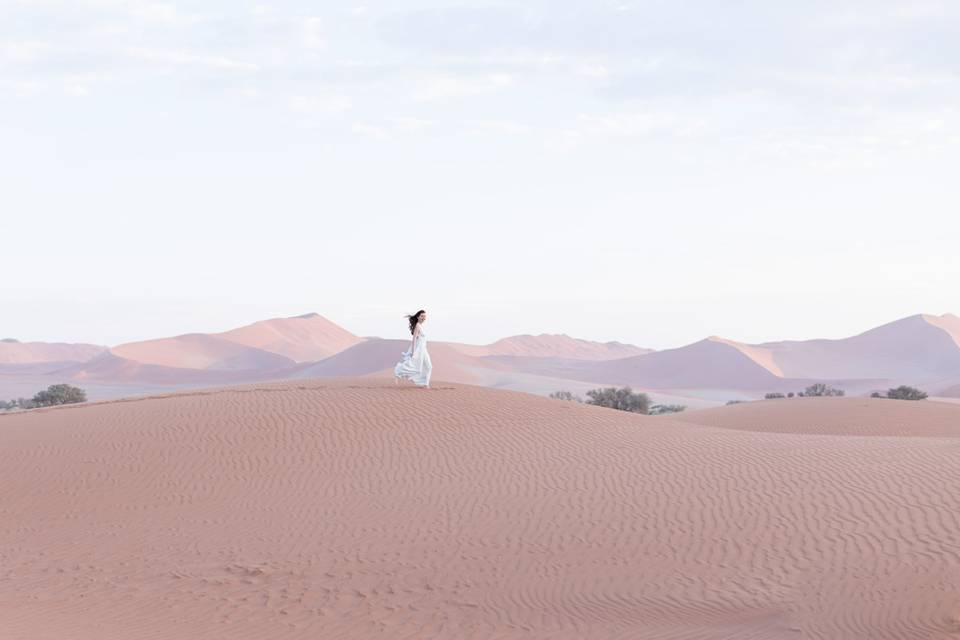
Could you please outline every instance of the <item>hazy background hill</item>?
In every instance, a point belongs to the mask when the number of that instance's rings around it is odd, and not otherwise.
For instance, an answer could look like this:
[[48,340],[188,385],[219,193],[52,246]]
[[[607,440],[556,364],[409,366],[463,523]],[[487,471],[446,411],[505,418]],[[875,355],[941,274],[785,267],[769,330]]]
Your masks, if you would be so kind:
[[[857,395],[901,384],[918,385],[934,395],[960,396],[960,319],[955,315],[913,315],[840,340],[819,339],[748,344],[713,336],[685,346],[658,351],[619,342],[598,342],[551,334],[510,336],[486,345],[431,342],[435,379],[545,394],[562,388],[581,393],[601,385],[627,385],[650,392],[658,402],[683,402],[692,407],[712,406],[733,399],[754,399],[768,392],[799,391],[812,382],[826,382]],[[408,344],[406,339],[363,338],[315,313],[288,318],[273,318],[219,333],[194,333],[105,347],[87,344],[23,343],[8,339],[0,342],[0,398],[32,395],[37,390],[55,382],[73,382],[87,389],[92,400],[183,388],[276,379],[392,376],[392,367]]]

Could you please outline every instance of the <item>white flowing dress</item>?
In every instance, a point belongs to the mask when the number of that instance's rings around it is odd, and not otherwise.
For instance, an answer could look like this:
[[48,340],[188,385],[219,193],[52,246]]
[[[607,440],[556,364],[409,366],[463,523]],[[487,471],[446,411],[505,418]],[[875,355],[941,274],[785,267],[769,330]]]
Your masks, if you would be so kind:
[[402,353],[402,360],[395,365],[395,376],[401,378],[408,379],[420,386],[429,386],[432,369],[432,363],[427,348],[427,337],[421,328],[413,348],[409,348]]

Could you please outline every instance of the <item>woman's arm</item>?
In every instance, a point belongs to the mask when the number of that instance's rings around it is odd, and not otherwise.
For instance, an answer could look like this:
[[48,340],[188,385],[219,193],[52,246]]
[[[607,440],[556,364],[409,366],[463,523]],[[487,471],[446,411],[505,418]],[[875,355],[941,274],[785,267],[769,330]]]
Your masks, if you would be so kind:
[[412,338],[411,353],[415,350],[417,338],[419,334],[420,330],[419,324],[417,324],[414,329]]

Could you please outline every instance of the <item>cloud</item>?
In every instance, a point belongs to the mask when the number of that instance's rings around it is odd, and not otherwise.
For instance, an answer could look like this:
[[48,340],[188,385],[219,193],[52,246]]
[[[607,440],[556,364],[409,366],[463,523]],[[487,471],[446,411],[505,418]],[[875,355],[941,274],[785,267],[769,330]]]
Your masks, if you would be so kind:
[[388,117],[376,122],[357,122],[352,125],[351,130],[359,135],[381,139],[393,138],[402,135],[413,135],[420,134],[435,124],[433,121],[419,118],[403,117]]
[[593,78],[607,78],[610,74],[610,70],[606,65],[594,62],[580,62],[572,66],[573,73],[577,75]]
[[54,49],[53,43],[42,41],[0,41],[0,62],[10,63],[14,64],[23,63],[34,62],[47,53]]
[[154,49],[142,47],[130,47],[125,50],[128,55],[142,59],[149,62],[167,66],[199,66],[217,70],[243,72],[256,72],[261,68],[258,64],[230,58],[224,56],[180,50],[174,50]]
[[317,17],[309,17],[302,20],[300,28],[302,36],[302,42],[304,47],[311,50],[321,49],[326,44],[326,40],[323,34],[322,26],[323,22],[321,18]]
[[419,78],[415,85],[414,94],[414,100],[426,101],[471,96],[498,91],[511,85],[515,79],[512,75],[505,73],[494,73],[473,77],[468,77],[449,74],[432,74]]
[[342,114],[350,109],[353,101],[346,95],[331,94],[333,95],[296,95],[290,98],[289,105],[292,111],[311,120],[321,119]]
[[183,12],[174,5],[169,3],[134,1],[117,3],[128,11],[131,15],[144,22],[167,25],[182,25],[195,23],[203,20],[202,16]]

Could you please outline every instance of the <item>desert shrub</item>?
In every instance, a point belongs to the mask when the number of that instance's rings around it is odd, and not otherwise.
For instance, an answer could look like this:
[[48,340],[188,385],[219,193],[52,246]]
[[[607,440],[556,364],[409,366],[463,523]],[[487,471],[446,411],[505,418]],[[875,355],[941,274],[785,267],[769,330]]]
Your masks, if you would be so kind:
[[787,397],[788,398],[793,398],[795,396],[794,392],[788,392]]
[[42,407],[86,402],[87,398],[85,393],[82,389],[65,384],[59,384],[57,385],[52,385],[45,390],[37,393],[32,400],[33,405],[37,407]]
[[888,397],[879,392],[872,392],[870,396],[872,398],[885,398]]
[[577,395],[575,395],[569,391],[561,390],[549,394],[549,397],[553,399],[576,402],[583,402],[582,398]]
[[9,401],[0,401],[0,410],[5,410],[9,411],[13,410],[33,408],[34,405],[31,399],[24,398],[20,398],[16,399],[12,399]]
[[918,401],[928,398],[928,394],[923,391],[906,385],[903,385],[899,387],[890,389],[887,393],[887,397],[893,399]]
[[807,397],[845,396],[844,390],[835,388],[823,383],[815,383],[815,384],[808,386],[801,395]]
[[651,406],[648,415],[659,415],[673,413],[683,412],[687,407],[684,405],[658,404]]
[[784,394],[780,393],[768,393],[766,394],[765,394],[764,398],[768,400],[773,399],[780,399],[785,398]]
[[742,403],[745,401],[741,400],[729,400],[726,404],[726,406],[728,406]]
[[633,392],[630,387],[624,387],[619,389],[612,387],[589,390],[587,393],[588,399],[586,403],[630,412],[648,414],[650,409],[650,400],[647,394],[639,392]]

